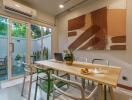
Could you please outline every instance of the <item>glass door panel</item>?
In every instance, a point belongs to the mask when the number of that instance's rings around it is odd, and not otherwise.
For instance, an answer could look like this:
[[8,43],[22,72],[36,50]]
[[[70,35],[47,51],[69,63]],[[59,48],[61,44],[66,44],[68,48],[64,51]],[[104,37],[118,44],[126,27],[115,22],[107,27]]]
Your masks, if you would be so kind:
[[8,70],[7,61],[7,57],[8,51],[7,53],[8,47],[8,19],[4,17],[0,16],[0,81],[5,80],[9,79],[8,78],[8,72],[7,74]]
[[34,61],[32,60],[36,61],[41,59],[42,51],[42,42],[41,37],[42,39],[41,32],[41,27],[37,25],[33,25],[32,23],[31,28],[31,63]]
[[18,21],[11,21],[11,39],[12,43],[11,41],[12,49],[12,55],[11,60],[12,58],[11,64],[12,62],[12,69],[11,67],[12,71],[12,77],[18,76],[23,74],[24,72],[24,66],[20,63],[25,62],[26,54],[26,23],[22,23]]
[[51,35],[52,29],[50,28],[44,27],[40,28],[42,29],[42,33],[43,39],[42,37],[43,44],[42,49],[43,47],[43,60],[46,60],[51,58]]
[[43,27],[38,25],[32,24],[31,27],[31,49],[32,47],[31,52],[31,56],[32,54],[31,62],[34,58],[34,60],[46,60],[50,58],[51,56],[51,34],[52,30],[51,28]]

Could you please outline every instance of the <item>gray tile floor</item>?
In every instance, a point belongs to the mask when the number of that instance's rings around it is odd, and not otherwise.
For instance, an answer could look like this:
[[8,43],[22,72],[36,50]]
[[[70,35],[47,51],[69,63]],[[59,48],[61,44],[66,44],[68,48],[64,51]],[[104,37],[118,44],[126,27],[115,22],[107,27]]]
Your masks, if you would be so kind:
[[[29,84],[27,81],[24,93],[24,97],[21,96],[21,91],[22,85],[20,84],[13,86],[12,86],[8,88],[0,89],[0,100],[27,100],[28,88],[28,84]],[[132,99],[129,98],[131,97],[122,92],[118,91],[118,88],[115,92],[116,98],[116,100],[132,100]],[[46,93],[43,92],[39,89],[37,97],[37,100],[46,100]],[[62,96],[57,96],[59,97],[55,100],[72,100],[66,97],[61,95]],[[35,100],[33,99],[34,97],[35,84],[35,82],[32,87],[32,89],[31,100]],[[77,92],[73,89],[69,89],[68,91],[74,94],[74,93],[76,94]],[[50,97],[51,100],[53,99],[51,95],[51,99]]]
[[[21,94],[21,90],[22,86],[21,84],[7,88],[3,89],[0,89],[0,100],[27,100],[28,89],[27,85],[28,87],[29,83],[26,83],[26,86],[24,91],[24,95],[22,98]],[[46,93],[45,93],[39,89],[38,88],[37,99],[38,100],[46,100]],[[57,96],[56,100],[73,100],[64,96]],[[32,87],[31,100],[34,100],[34,94],[35,86],[35,82]],[[73,92],[75,91],[71,91],[72,89],[67,90],[72,93]],[[53,97],[51,96],[50,100],[53,100]]]

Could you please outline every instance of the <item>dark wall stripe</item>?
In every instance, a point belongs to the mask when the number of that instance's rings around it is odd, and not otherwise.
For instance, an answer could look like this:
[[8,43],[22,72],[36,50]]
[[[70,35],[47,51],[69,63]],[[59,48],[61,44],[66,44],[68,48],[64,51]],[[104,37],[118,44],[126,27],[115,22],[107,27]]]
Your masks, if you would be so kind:
[[83,16],[80,16],[76,18],[72,19],[68,21],[68,31],[70,31],[74,30],[79,29],[85,26],[85,15],[81,15]]
[[115,36],[117,37],[112,37],[111,41],[112,39],[112,43],[126,43],[126,36]]
[[101,40],[97,42],[99,43],[96,43],[96,45],[94,47],[95,50],[105,50],[106,48],[107,40],[106,42],[107,38],[107,7],[105,7],[100,9],[99,9],[93,12],[91,12],[92,16],[92,21],[94,26],[95,25],[99,27],[100,27],[100,31],[96,32],[95,36],[99,38]]
[[132,87],[121,84],[118,84],[117,86],[128,90],[132,91]]
[[77,35],[77,32],[75,31],[73,32],[68,32],[68,37],[75,36]]
[[110,47],[110,50],[126,50],[126,45],[114,45]]

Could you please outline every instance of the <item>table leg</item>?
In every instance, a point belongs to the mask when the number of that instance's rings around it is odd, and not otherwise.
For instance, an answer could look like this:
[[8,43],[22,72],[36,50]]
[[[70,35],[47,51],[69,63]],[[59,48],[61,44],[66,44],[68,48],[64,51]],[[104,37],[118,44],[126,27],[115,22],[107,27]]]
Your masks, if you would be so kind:
[[28,100],[30,100],[31,93],[32,85],[32,72],[30,76],[30,80],[29,89]]
[[104,85],[104,100],[107,100],[107,87],[108,86]]
[[25,72],[24,76],[22,89],[21,94],[22,97],[23,95],[25,85],[26,75],[26,74]]
[[37,71],[37,77],[36,82],[35,93],[34,100],[36,100],[37,96],[38,84],[38,68]]
[[85,79],[82,78],[81,81],[82,79],[82,85],[84,89],[85,87]]
[[97,85],[99,86],[99,100],[104,100],[103,88],[102,84]]
[[50,96],[50,89],[51,81],[50,76],[50,72],[51,71],[47,72],[48,80],[48,87],[47,96],[47,100],[49,100]]
[[114,91],[113,93],[113,89],[114,88],[110,87],[110,92],[111,100],[115,100]]

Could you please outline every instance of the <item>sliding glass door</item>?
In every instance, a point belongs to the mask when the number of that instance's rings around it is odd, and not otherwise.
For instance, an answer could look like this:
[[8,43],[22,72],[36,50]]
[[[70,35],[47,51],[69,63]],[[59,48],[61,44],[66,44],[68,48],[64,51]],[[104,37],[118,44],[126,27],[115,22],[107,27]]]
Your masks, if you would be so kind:
[[12,73],[12,77],[15,77],[23,74],[24,72],[24,67],[22,63],[23,62],[25,62],[26,54],[26,23],[14,20],[12,20],[11,23],[11,44],[10,42],[12,50],[11,59],[11,65],[12,69],[11,67]]
[[27,24],[24,22],[18,20],[12,19],[2,16],[0,16],[0,81],[11,79],[14,77],[17,77],[23,74],[24,74],[24,65],[23,67],[22,62],[26,62],[26,40],[27,28]]
[[35,61],[40,60],[41,60],[42,56],[42,40],[41,31],[41,27],[37,25],[31,25],[31,55],[32,55],[31,59],[32,63],[34,59]]
[[8,78],[8,74],[7,71],[8,73],[7,59],[8,51],[7,53],[8,47],[8,19],[5,17],[0,16],[0,81],[5,80],[9,79]]
[[0,15],[0,81],[7,80],[11,80],[11,79],[19,77],[24,74],[24,67],[22,64],[22,62],[33,63],[33,61],[40,60],[45,60],[50,58],[51,56],[51,35],[52,29],[50,28],[34,24],[12,18],[3,16]]

